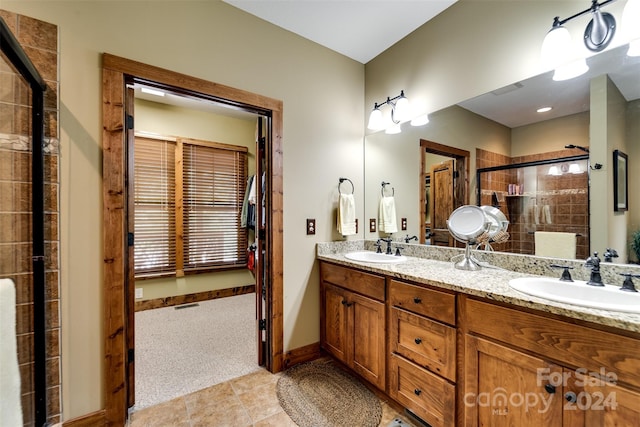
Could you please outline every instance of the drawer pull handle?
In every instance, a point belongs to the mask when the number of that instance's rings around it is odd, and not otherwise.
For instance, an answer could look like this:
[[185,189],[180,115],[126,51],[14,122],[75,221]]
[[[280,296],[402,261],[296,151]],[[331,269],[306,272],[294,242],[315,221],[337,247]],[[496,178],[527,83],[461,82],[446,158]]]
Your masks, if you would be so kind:
[[420,344],[422,343],[422,339],[420,338],[415,338],[415,340],[414,340],[416,344]]
[[423,391],[417,388],[414,391],[414,395],[415,393],[418,397],[422,392]]
[[572,392],[568,392],[565,394],[565,398],[568,402],[573,403],[574,403],[578,400],[577,399],[576,393]]
[[544,386],[546,392],[547,392],[550,394],[554,394],[556,391],[556,387],[549,383]]
[[413,297],[415,298],[413,300],[415,304],[420,304],[422,302],[421,298],[417,297]]

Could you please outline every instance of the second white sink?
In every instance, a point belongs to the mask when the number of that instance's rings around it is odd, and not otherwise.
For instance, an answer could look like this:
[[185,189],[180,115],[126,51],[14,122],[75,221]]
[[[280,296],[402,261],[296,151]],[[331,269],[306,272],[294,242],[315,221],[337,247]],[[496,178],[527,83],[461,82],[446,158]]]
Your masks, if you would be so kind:
[[620,287],[608,285],[601,287],[587,285],[585,281],[563,282],[558,279],[539,277],[534,278],[517,278],[509,281],[510,287],[522,293],[559,302],[599,309],[640,314],[640,293],[620,291]]
[[360,251],[356,252],[351,252],[344,255],[347,258],[351,260],[363,262],[378,263],[400,263],[405,261],[408,259],[404,256],[399,256],[391,255],[369,251]]

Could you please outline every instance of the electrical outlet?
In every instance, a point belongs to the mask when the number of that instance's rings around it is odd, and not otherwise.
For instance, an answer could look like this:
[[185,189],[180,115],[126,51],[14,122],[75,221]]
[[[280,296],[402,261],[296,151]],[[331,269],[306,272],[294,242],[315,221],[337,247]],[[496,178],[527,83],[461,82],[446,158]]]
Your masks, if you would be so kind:
[[369,221],[369,231],[372,232],[376,232],[376,220],[375,218],[371,218]]
[[135,298],[138,299],[143,298],[143,288],[139,287],[138,287],[136,288],[135,289]]
[[316,220],[314,219],[307,219],[306,222],[306,234],[309,235],[315,235],[316,231]]
[[407,230],[407,218],[402,218],[401,221],[401,229],[403,230]]

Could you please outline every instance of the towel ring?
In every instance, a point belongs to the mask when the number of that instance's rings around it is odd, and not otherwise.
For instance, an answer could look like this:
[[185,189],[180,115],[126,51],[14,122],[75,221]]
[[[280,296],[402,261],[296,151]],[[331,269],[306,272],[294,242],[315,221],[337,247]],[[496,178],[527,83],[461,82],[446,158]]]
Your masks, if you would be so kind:
[[344,181],[348,181],[351,185],[352,189],[352,195],[354,192],[354,187],[353,183],[350,179],[346,178],[339,178],[339,182],[338,186],[339,194],[343,194],[341,192],[341,185]]
[[[385,192],[386,186],[390,184],[390,182],[386,182],[382,181],[381,186],[381,193],[382,197],[385,197]],[[396,195],[395,194],[395,190],[394,187],[391,188],[392,192],[392,196]]]

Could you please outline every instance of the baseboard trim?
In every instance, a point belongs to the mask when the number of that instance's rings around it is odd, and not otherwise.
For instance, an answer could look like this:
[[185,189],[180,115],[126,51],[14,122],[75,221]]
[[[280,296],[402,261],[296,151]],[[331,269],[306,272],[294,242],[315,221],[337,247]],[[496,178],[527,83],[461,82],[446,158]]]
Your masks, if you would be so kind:
[[180,305],[233,296],[246,294],[255,292],[255,284],[243,286],[189,294],[139,301],[135,301],[135,312],[146,310]]
[[321,351],[319,342],[308,345],[290,350],[284,354],[284,359],[283,364],[285,369],[289,368],[298,364],[306,362],[317,359],[321,357]]
[[91,413],[63,422],[61,426],[68,427],[97,427],[106,425],[106,410],[100,410],[95,412]]

